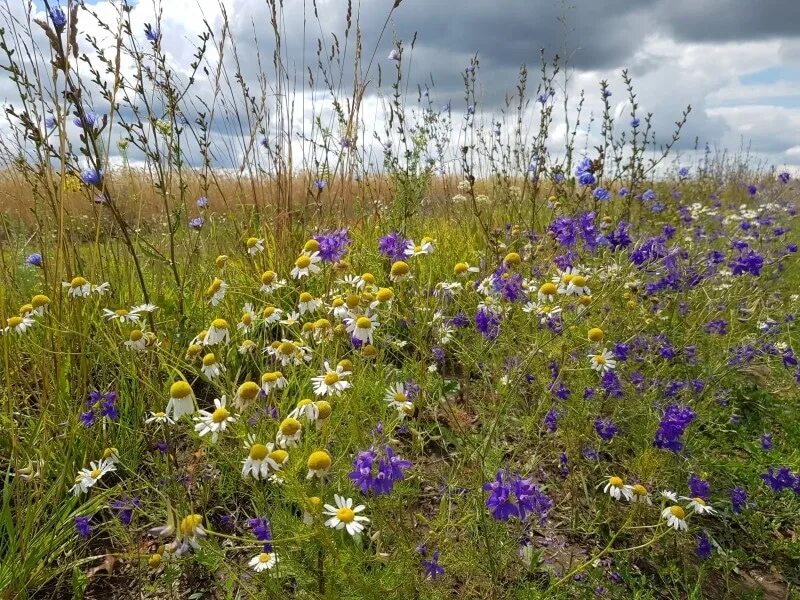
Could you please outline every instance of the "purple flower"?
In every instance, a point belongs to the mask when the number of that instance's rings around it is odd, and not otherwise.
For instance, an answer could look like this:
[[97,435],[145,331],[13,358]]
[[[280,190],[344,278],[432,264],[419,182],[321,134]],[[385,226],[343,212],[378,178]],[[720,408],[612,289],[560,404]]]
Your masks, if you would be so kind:
[[[439,551],[434,551],[430,560],[427,559],[420,562],[424,571],[426,579],[434,580],[444,574],[445,570],[439,563],[439,559],[440,555]],[[424,557],[424,550],[423,555]]]
[[486,507],[491,511],[494,518],[498,520],[505,521],[514,516],[523,521],[529,513],[538,516],[540,524],[544,524],[553,504],[551,499],[529,480],[523,479],[517,474],[513,475],[513,481],[510,474],[503,470],[497,472],[495,480],[484,484],[483,489],[491,493],[486,502]]
[[351,242],[347,229],[344,228],[340,230],[317,234],[313,237],[319,244],[320,257],[327,262],[338,262],[344,257]]
[[46,128],[51,130],[56,128],[56,127],[58,123],[56,119],[53,115],[49,115],[45,117],[44,123]]
[[506,300],[511,302],[527,300],[523,285],[523,279],[521,273],[510,273],[505,265],[501,264],[492,277],[492,285],[495,292],[501,295]]
[[85,184],[89,186],[99,187],[102,181],[103,177],[103,171],[94,169],[88,169],[81,172],[80,177],[81,181]]
[[741,275],[745,273],[749,273],[754,276],[759,276],[764,263],[764,258],[756,252],[752,250],[745,252],[741,252],[739,256],[729,264],[734,275]]
[[405,250],[407,245],[407,241],[400,232],[392,232],[379,239],[379,250],[381,254],[394,261],[405,259]]
[[154,28],[150,23],[146,23],[144,28],[145,36],[147,40],[154,44],[159,41],[160,37],[160,31],[158,28]]
[[75,116],[73,119],[73,124],[85,130],[93,130],[98,124],[99,117],[96,113],[92,112],[84,112],[83,116]]
[[607,201],[611,199],[611,193],[606,189],[601,187],[597,187],[593,192],[593,196],[596,200],[603,201]]
[[201,197],[200,197],[196,200],[196,204],[198,208],[205,208],[208,206],[209,202],[208,198],[204,196]]
[[696,538],[697,544],[695,551],[695,553],[699,558],[703,560],[707,560],[711,557],[713,549],[710,540],[705,532],[701,532]]
[[698,497],[708,501],[710,494],[710,486],[708,482],[702,479],[694,473],[691,473],[688,482],[688,486],[692,497]]
[[130,498],[123,496],[111,504],[111,508],[117,512],[117,517],[123,525],[127,526],[131,523],[134,510],[140,508],[141,504],[138,498]]
[[499,334],[500,324],[502,319],[502,315],[486,307],[481,307],[476,314],[475,319],[476,326],[483,336],[490,341],[496,339]]
[[789,173],[787,172],[781,172],[778,176],[779,181],[784,184],[788,183],[791,177]]
[[770,487],[775,492],[780,492],[787,489],[793,489],[797,490],[799,475],[793,474],[788,466],[783,466],[779,468],[769,467],[767,472],[760,476],[764,483]]
[[324,189],[326,186],[326,181],[322,179],[315,179],[314,184],[315,188],[320,191]]
[[670,404],[665,410],[654,440],[654,446],[674,452],[679,452],[683,447],[683,443],[681,439],[686,429],[692,421],[696,418],[696,414],[690,407],[674,404]]
[[49,16],[52,23],[56,31],[59,32],[63,31],[66,25],[67,19],[65,14],[63,10],[60,6],[54,6],[49,9]]
[[631,120],[630,125],[632,128],[636,128],[639,127],[640,123],[640,119],[637,117],[635,117]]
[[773,449],[773,445],[772,434],[766,433],[761,436],[760,441],[761,448],[766,451],[769,451]]
[[680,179],[684,179],[688,177],[689,175],[689,168],[685,167],[681,167],[678,172],[678,175]]
[[203,217],[199,216],[189,220],[189,227],[195,230],[200,230],[204,226],[205,220]]
[[588,157],[584,157],[580,163],[576,166],[575,175],[581,185],[588,186],[595,184],[596,179],[592,171],[592,166],[591,161]]
[[552,433],[556,431],[557,429],[558,420],[560,416],[560,412],[554,408],[551,408],[546,414],[543,420],[544,425],[547,430]]
[[385,445],[382,454],[373,447],[368,450],[359,452],[354,461],[353,468],[349,476],[356,486],[365,494],[371,491],[377,495],[383,495],[391,493],[396,482],[404,480],[406,470],[411,467],[412,463],[397,456],[389,445]]
[[264,543],[265,548],[270,545],[272,538],[270,523],[266,517],[260,517],[256,518],[248,519],[248,524],[257,540]]
[[80,414],[79,419],[83,426],[87,428],[91,427],[95,421],[95,414],[93,410],[89,410]]
[[25,262],[29,266],[42,267],[42,255],[39,253],[33,253],[27,257]]
[[756,185],[752,184],[748,185],[748,194],[751,196],[755,196],[757,193],[758,189]]
[[641,197],[643,201],[652,201],[656,199],[656,195],[654,191],[652,189],[648,189],[644,192],[643,192]]
[[618,195],[621,197],[626,197],[630,193],[628,188],[626,187],[621,187],[618,191]]
[[619,430],[610,419],[598,419],[600,418],[594,420],[594,428],[598,436],[603,440],[607,442],[612,440]]
[[730,494],[732,509],[735,514],[739,514],[747,507],[748,497],[746,490],[741,487],[735,487]]
[[86,538],[91,534],[92,528],[90,524],[91,516],[76,515],[74,518],[74,522],[75,528],[77,532],[81,537]]

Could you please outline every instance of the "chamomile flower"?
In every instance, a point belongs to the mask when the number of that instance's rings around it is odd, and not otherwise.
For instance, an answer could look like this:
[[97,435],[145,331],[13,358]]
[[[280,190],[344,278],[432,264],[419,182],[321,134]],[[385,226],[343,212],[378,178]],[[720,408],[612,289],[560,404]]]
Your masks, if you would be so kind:
[[154,423],[162,425],[173,425],[174,421],[164,412],[151,412],[149,418],[145,419],[145,423],[148,424]]
[[593,327],[588,330],[587,336],[590,341],[594,343],[598,344],[602,342],[604,338],[604,332],[601,328],[597,327]]
[[196,550],[200,549],[200,538],[206,537],[207,533],[202,525],[202,515],[198,514],[190,514],[182,519],[178,527],[178,534],[176,537],[177,551],[174,553],[179,556],[186,553],[190,547]]
[[300,314],[297,312],[290,312],[285,315],[285,317],[280,320],[279,323],[287,327],[291,327],[299,323]]
[[395,282],[401,281],[410,278],[410,268],[408,264],[403,261],[396,261],[391,265],[390,272],[390,279]]
[[356,318],[345,319],[347,331],[352,337],[359,340],[363,343],[372,344],[374,332],[379,326],[377,315],[368,316],[360,316]]
[[659,495],[664,499],[668,500],[674,503],[678,503],[678,496],[675,492],[667,490],[662,490]]
[[560,306],[543,303],[534,303],[528,302],[523,306],[522,310],[527,313],[535,313],[540,319],[540,324],[545,324],[549,320],[554,318],[562,312],[562,308]]
[[298,304],[299,315],[316,312],[322,305],[322,301],[313,297],[309,292],[303,292],[299,295]]
[[379,288],[375,294],[375,299],[370,304],[370,309],[375,310],[379,308],[390,308],[394,297],[393,289],[384,287],[383,288]]
[[423,238],[419,244],[415,244],[413,240],[408,240],[404,253],[407,257],[416,257],[433,253],[434,247],[430,238]]
[[91,462],[89,469],[81,469],[75,479],[75,483],[71,490],[75,496],[87,493],[89,489],[95,485],[105,474],[117,470],[111,461],[103,460],[96,462]]
[[631,494],[630,495],[629,500],[634,503],[644,503],[649,505],[653,505],[647,489],[643,484],[633,484],[635,485],[629,486]]
[[213,306],[219,305],[225,297],[228,286],[228,284],[219,278],[215,278],[207,289],[205,294],[208,299],[208,303]]
[[129,310],[123,308],[115,310],[111,310],[105,308],[101,310],[104,318],[109,321],[118,321],[121,323],[139,324],[141,317],[140,311],[133,309]]
[[315,421],[317,418],[317,408],[313,400],[306,398],[299,401],[295,407],[289,414],[288,416],[296,419],[304,418],[309,421]]
[[611,476],[606,480],[603,492],[608,494],[616,500],[627,499],[625,500],[630,500],[633,493],[630,486],[624,484],[624,481],[619,476]]
[[319,400],[314,402],[315,414],[314,420],[316,429],[319,430],[330,417],[332,413],[332,407],[330,403],[324,400]]
[[46,313],[51,301],[49,297],[42,294],[38,294],[33,296],[31,300],[31,304],[33,308],[33,312],[37,315],[42,316]]
[[128,340],[124,342],[125,347],[133,351],[141,352],[146,350],[147,346],[147,339],[143,331],[139,329],[134,329],[129,332]]
[[257,346],[256,343],[249,339],[245,339],[238,347],[238,353],[242,355],[247,354],[254,352]]
[[246,405],[253,402],[258,396],[262,389],[258,384],[252,381],[244,381],[238,388],[234,400],[238,405]]
[[324,514],[331,517],[325,521],[325,525],[334,529],[345,529],[352,536],[359,535],[364,529],[364,523],[368,523],[370,519],[365,516],[358,514],[365,509],[365,505],[360,505],[353,507],[353,500],[350,498],[345,498],[337,494],[334,494],[335,506],[328,504],[324,504]]
[[269,395],[274,390],[276,391],[285,388],[288,383],[286,379],[280,371],[264,372],[261,377],[261,389],[265,395]]
[[280,321],[284,312],[280,309],[270,305],[268,305],[261,311],[262,324],[269,325]]
[[716,512],[703,498],[697,497],[691,498],[685,497],[681,497],[681,499],[690,500],[687,506],[688,509],[692,510],[692,512],[700,515],[705,514],[715,514]]
[[591,368],[602,374],[608,371],[616,369],[616,361],[612,352],[604,348],[603,350],[595,354],[589,354],[590,364]]
[[328,472],[332,464],[332,460],[330,454],[324,450],[318,450],[313,452],[312,452],[307,461],[308,472],[307,477],[309,480],[315,477],[322,479]]
[[304,524],[309,525],[313,524],[316,519],[318,518],[321,513],[322,507],[322,501],[318,496],[313,496],[308,498],[306,502],[305,502],[302,519]]
[[688,525],[685,519],[686,515],[685,511],[680,505],[673,505],[664,508],[661,514],[662,518],[666,520],[669,527],[671,527],[677,531],[683,530],[684,531],[688,530]]
[[267,347],[267,352],[280,362],[282,366],[292,365],[296,366],[310,361],[312,357],[310,350],[306,347],[289,340],[284,339],[280,342]]
[[558,289],[554,283],[550,282],[546,282],[541,285],[538,291],[538,302],[543,303],[552,304],[555,300],[558,293]]
[[32,317],[14,316],[7,319],[7,324],[5,328],[2,329],[3,333],[8,333],[12,332],[18,334],[23,334],[28,329],[33,326],[35,322]]
[[217,318],[212,321],[211,325],[208,329],[203,344],[206,345],[214,345],[220,343],[225,344],[229,342],[230,338],[229,326],[227,321],[225,319]]
[[319,273],[321,269],[318,265],[321,261],[318,251],[315,251],[310,254],[302,254],[296,259],[295,264],[290,273],[291,277],[298,280],[313,274]]
[[266,570],[270,570],[277,564],[278,560],[277,554],[274,552],[261,552],[250,560],[248,564],[256,573],[261,572]]
[[260,278],[261,283],[260,292],[265,293],[271,293],[285,286],[287,280],[281,279],[274,271],[268,270],[263,272]]
[[164,412],[171,417],[172,420],[177,421],[184,415],[191,415],[195,412],[194,395],[191,386],[185,381],[181,380],[173,383],[170,388],[170,399]]
[[92,290],[92,286],[84,277],[76,276],[69,282],[62,282],[62,287],[67,288],[67,294],[72,298],[88,297]]
[[242,473],[243,478],[251,477],[257,480],[261,479],[266,481],[272,474],[280,472],[289,459],[288,453],[282,449],[276,449],[274,443],[269,443],[265,445],[256,441],[254,437],[250,436],[247,441],[245,447],[248,451],[248,455],[242,462],[243,466]]
[[574,275],[571,279],[564,292],[566,295],[575,296],[587,296],[591,295],[591,289],[588,287],[587,282],[588,278],[583,275]]
[[264,251],[264,241],[265,240],[253,237],[251,237],[246,240],[246,244],[247,252],[251,257],[255,256],[259,253]]
[[203,357],[201,371],[206,377],[213,380],[218,377],[225,371],[225,367],[217,361],[215,353],[208,353]]
[[302,435],[302,424],[295,418],[288,417],[282,421],[276,435],[276,442],[279,447],[282,448],[292,447],[298,444]]
[[398,382],[387,389],[384,398],[390,408],[394,408],[398,412],[398,416],[402,419],[414,413],[414,404],[409,400],[407,391],[403,382]]
[[211,412],[203,410],[199,410],[199,415],[194,418],[199,422],[195,425],[195,429],[201,438],[211,432],[211,437],[212,443],[216,443],[219,434],[224,432],[229,424],[236,421],[236,417],[229,412],[226,407],[226,396],[224,395],[220,398],[214,400],[215,411]]
[[336,296],[331,301],[329,310],[336,319],[343,320],[352,316],[352,314],[344,299],[340,296]]
[[470,266],[467,262],[459,262],[454,265],[453,271],[456,276],[466,277],[473,273],[479,272],[479,268],[474,266]]
[[110,292],[111,288],[109,281],[98,285],[91,284],[90,288],[91,292],[96,294],[102,296]]
[[256,315],[253,309],[253,305],[249,302],[244,305],[243,309],[243,313],[240,321],[237,325],[238,330],[245,334],[250,331],[256,318]]
[[324,364],[325,372],[321,375],[312,378],[314,393],[319,396],[323,396],[327,395],[334,396],[341,394],[342,392],[351,387],[351,383],[345,379],[352,373],[339,365],[333,370],[327,361]]

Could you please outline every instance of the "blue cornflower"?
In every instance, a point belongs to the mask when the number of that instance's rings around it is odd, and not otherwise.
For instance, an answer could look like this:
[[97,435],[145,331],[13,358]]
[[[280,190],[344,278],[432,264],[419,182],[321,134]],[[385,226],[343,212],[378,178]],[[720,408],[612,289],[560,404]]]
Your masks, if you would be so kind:
[[755,196],[757,193],[758,189],[756,185],[750,184],[752,185],[748,185],[748,194],[751,196]]
[[318,234],[312,237],[319,243],[319,254],[323,261],[336,263],[344,257],[351,242],[347,228],[339,230]]
[[103,175],[103,171],[94,169],[88,169],[81,172],[80,177],[81,181],[85,184],[89,186],[99,187],[102,181]]
[[406,240],[402,234],[398,232],[392,232],[382,237],[379,241],[379,250],[381,254],[394,261],[406,259],[405,252],[408,240]]
[[793,474],[788,466],[784,466],[776,468],[770,466],[767,472],[760,476],[764,483],[770,487],[774,492],[780,492],[786,489],[795,489],[797,492],[798,481],[800,481],[800,475]]
[[639,118],[637,117],[635,117],[631,120],[630,125],[633,128],[638,128],[641,122]]
[[25,262],[29,266],[42,267],[42,255],[39,253],[33,253],[27,257]]
[[204,196],[200,196],[196,201],[196,204],[198,208],[205,208],[208,206],[209,202],[208,198]]
[[52,23],[56,31],[59,32],[63,31],[66,25],[67,21],[66,15],[63,10],[60,6],[54,6],[49,9],[49,16]]
[[603,201],[608,201],[611,197],[611,193],[606,189],[602,187],[598,187],[593,191],[593,196],[596,200]]
[[150,23],[146,23],[144,28],[145,36],[149,42],[155,43],[159,41],[160,37],[160,31],[158,28],[154,28]]
[[205,221],[203,217],[198,216],[189,220],[189,227],[195,230],[199,230],[204,226]]
[[788,183],[791,178],[790,174],[787,172],[781,172],[778,176],[779,181],[784,184]]
[[655,200],[656,196],[655,192],[651,189],[648,189],[643,192],[641,197],[643,201],[651,201]]
[[618,195],[621,197],[625,197],[629,195],[629,189],[626,187],[621,187],[618,191]]

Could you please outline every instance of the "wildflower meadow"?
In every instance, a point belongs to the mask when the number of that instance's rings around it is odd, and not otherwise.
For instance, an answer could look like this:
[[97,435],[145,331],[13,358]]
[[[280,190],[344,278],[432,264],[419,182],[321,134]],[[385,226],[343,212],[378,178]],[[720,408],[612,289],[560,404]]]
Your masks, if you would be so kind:
[[[323,35],[297,80],[289,68],[282,2],[265,1],[257,35],[269,40],[254,78],[243,75],[244,43],[229,35],[228,15],[197,32],[191,58],[172,56],[157,13],[140,24],[126,0],[112,14],[78,1],[0,8],[0,66],[18,94],[4,104],[0,308],[0,598],[327,598],[335,599],[554,598],[798,598],[800,581],[800,374],[797,320],[800,297],[797,175],[699,145],[691,155],[675,150],[692,107],[669,117],[674,129],[657,135],[651,114],[640,109],[630,73],[584,92],[599,99],[603,114],[592,116],[558,84],[570,66],[543,52],[539,72],[522,68],[505,110],[491,114],[480,105],[481,55],[463,65],[463,96],[440,106],[434,86],[416,85],[413,41],[401,42],[387,25],[372,47],[361,42],[357,5],[336,16],[337,36]],[[574,133],[591,123],[598,143],[582,146]],[[550,142],[565,113],[571,115],[557,151]],[[386,23],[405,5],[386,3]]]

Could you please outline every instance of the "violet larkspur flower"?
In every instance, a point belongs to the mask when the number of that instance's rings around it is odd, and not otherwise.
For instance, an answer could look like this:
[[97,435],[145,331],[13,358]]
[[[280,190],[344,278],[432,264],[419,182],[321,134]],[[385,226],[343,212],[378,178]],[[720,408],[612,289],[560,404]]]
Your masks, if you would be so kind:
[[75,528],[77,532],[81,537],[86,538],[91,534],[92,528],[90,524],[91,516],[76,515],[74,518],[74,522]]
[[476,312],[475,321],[476,326],[483,336],[489,340],[495,340],[499,334],[500,325],[502,318],[501,314],[494,311],[486,307],[482,307]]
[[713,549],[710,540],[705,532],[701,532],[697,537],[697,545],[695,551],[696,555],[703,560],[707,560],[711,557]]
[[710,496],[710,486],[708,482],[704,480],[694,473],[691,473],[688,482],[688,486],[692,497],[698,497],[708,501]]
[[674,452],[679,452],[683,447],[683,443],[681,439],[686,429],[692,421],[696,418],[696,414],[690,407],[674,404],[670,404],[665,410],[654,440],[654,446]]
[[603,440],[608,442],[612,440],[619,430],[610,419],[598,419],[600,418],[594,420],[594,428],[598,436]]
[[514,516],[524,521],[528,513],[538,516],[540,524],[544,524],[553,505],[552,500],[529,480],[523,479],[517,474],[512,476],[504,470],[499,470],[494,481],[485,483],[483,489],[491,493],[486,502],[486,507],[491,511],[494,518],[498,520],[505,521]]
[[141,504],[138,498],[130,498],[123,496],[111,504],[111,508],[117,512],[117,516],[121,523],[126,526],[131,523],[134,510],[140,508]]
[[764,258],[756,252],[752,250],[745,252],[741,252],[739,256],[729,264],[734,275],[741,275],[745,273],[749,273],[754,276],[759,276],[764,263]]
[[788,466],[777,467],[769,467],[767,472],[760,476],[763,482],[775,492],[781,492],[787,489],[798,489],[798,482],[800,479],[800,475],[793,474]]
[[405,252],[408,240],[406,240],[400,232],[392,232],[382,237],[379,241],[379,250],[381,254],[394,261],[402,260],[406,259]]
[[747,507],[748,497],[746,490],[741,487],[735,487],[730,494],[732,509],[735,514],[739,514]]
[[556,431],[558,422],[560,415],[559,411],[552,407],[546,414],[543,420],[544,425],[547,430],[552,433]]
[[80,172],[80,178],[83,183],[89,186],[99,187],[102,181],[103,175],[103,171],[94,169],[88,169]]
[[781,172],[778,176],[779,181],[784,184],[788,183],[791,178],[791,175],[787,172]]
[[160,38],[160,31],[158,28],[154,28],[150,23],[146,23],[144,29],[146,39],[152,43],[158,42]]
[[608,201],[611,197],[611,193],[606,189],[601,187],[597,187],[593,192],[593,196],[596,200],[603,201]]
[[330,262],[338,262],[344,257],[351,242],[347,228],[339,230],[318,234],[312,237],[319,243],[319,254],[323,261]]
[[377,495],[390,494],[396,482],[401,481],[405,478],[404,471],[413,466],[411,462],[398,457],[390,446],[385,445],[381,454],[375,447],[359,452],[354,461],[353,470],[349,476],[356,486],[365,494],[371,491]]
[[773,449],[773,445],[772,434],[766,433],[761,436],[760,441],[761,448],[766,451],[769,451]]
[[272,541],[271,527],[267,518],[263,517],[256,518],[248,519],[248,524],[257,540],[261,542],[268,543]]
[[[425,559],[420,562],[427,579],[434,580],[444,574],[445,570],[439,563],[440,554],[439,551],[434,551],[430,559]],[[426,555],[426,551],[422,545],[420,552],[424,558]]]
[[33,253],[27,257],[25,262],[28,266],[41,267],[42,265],[42,255],[39,253]]

